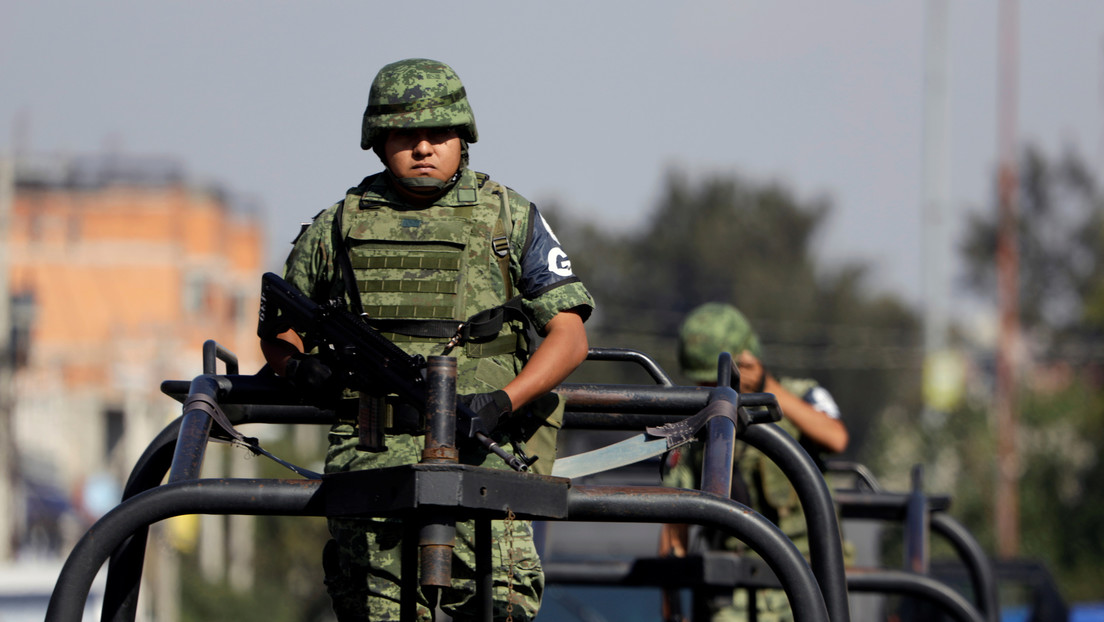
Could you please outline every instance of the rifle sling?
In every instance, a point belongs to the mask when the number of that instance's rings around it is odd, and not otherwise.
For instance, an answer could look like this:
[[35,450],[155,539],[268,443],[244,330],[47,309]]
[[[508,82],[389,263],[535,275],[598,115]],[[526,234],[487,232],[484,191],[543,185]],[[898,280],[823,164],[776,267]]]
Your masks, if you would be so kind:
[[256,455],[263,455],[294,472],[309,479],[321,479],[322,475],[279,458],[261,447],[257,438],[244,436],[235,428],[219,405],[209,396],[198,393],[188,395],[183,405],[183,411],[200,410],[209,416],[217,425],[225,436],[218,434],[216,430],[212,430],[212,438],[245,448]]
[[712,419],[716,417],[724,417],[730,419],[736,426],[737,434],[742,433],[748,424],[746,415],[741,416],[740,407],[725,400],[718,400],[709,403],[696,414],[680,421],[659,426],[651,426],[646,428],[646,434],[667,439],[667,448],[672,449],[688,442]]

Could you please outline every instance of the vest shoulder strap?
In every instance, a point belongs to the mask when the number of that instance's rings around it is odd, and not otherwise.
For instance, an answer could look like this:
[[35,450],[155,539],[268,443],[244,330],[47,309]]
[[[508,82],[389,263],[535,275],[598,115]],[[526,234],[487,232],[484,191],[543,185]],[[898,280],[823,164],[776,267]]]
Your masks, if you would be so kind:
[[504,185],[494,182],[500,198],[500,213],[494,229],[492,244],[497,257],[506,293],[506,298],[510,299],[514,297],[512,280],[509,272],[510,244],[513,228],[512,215],[509,203],[509,189]]
[[343,200],[338,205],[334,215],[332,231],[332,247],[335,266],[341,277],[351,309],[358,315],[363,315],[364,311],[351,261],[351,257],[345,242],[344,213],[347,200]]

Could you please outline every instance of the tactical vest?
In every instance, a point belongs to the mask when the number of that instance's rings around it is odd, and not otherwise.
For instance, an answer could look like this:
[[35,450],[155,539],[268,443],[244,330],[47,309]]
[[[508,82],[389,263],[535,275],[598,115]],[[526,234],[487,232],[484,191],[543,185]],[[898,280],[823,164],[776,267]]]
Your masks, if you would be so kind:
[[[444,326],[454,328],[462,323],[475,324],[473,317],[508,303],[515,297],[509,270],[509,243],[513,227],[510,191],[481,173],[465,171],[453,189],[432,206],[416,209],[390,198],[383,174],[367,177],[361,185],[350,190],[335,218],[335,252],[347,251],[362,309],[382,333],[409,354],[440,355],[449,333],[424,336]],[[457,388],[461,393],[501,389],[518,374],[529,353],[529,323],[509,313],[495,334],[476,334],[448,354],[457,358],[458,367]],[[514,413],[508,433],[509,443],[540,459],[532,468],[535,473],[550,474],[556,452],[556,433],[562,422],[564,399],[551,392]],[[388,331],[389,325],[411,330]]]
[[[509,273],[509,232],[512,226],[507,189],[484,176],[467,170],[451,191],[435,204],[417,209],[390,198],[383,175],[372,176],[348,192],[339,213],[341,241],[348,253],[363,311],[387,336],[406,351],[426,356],[441,354],[443,346],[455,328],[478,313],[501,305],[512,297],[513,289]],[[505,321],[497,333],[472,339],[450,355],[460,358],[480,358],[507,355],[523,357],[528,346],[524,328],[519,321]],[[389,320],[403,320],[401,326],[429,327],[420,334],[407,330],[387,331]]]

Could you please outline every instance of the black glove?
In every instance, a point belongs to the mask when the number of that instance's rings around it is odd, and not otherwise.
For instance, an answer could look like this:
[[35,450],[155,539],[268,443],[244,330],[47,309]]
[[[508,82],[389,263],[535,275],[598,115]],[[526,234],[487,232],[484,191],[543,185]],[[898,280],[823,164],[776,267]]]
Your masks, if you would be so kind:
[[291,383],[305,395],[309,397],[325,397],[334,392],[333,380],[334,376],[331,369],[316,357],[297,352],[287,361],[284,375]]
[[471,419],[457,417],[458,433],[472,438],[478,431],[488,435],[493,431],[501,418],[512,413],[512,404],[509,396],[504,390],[497,390],[492,392],[471,394],[465,394],[458,396],[459,401],[472,410],[474,415]]

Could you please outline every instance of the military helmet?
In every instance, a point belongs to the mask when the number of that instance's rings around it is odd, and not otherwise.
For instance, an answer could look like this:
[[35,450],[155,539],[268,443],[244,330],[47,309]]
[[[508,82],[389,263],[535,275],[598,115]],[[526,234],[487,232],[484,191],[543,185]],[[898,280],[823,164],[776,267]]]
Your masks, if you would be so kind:
[[367,150],[390,129],[456,127],[461,138],[470,143],[476,142],[478,137],[474,117],[463,86],[456,72],[446,64],[433,60],[416,58],[403,60],[386,65],[378,72],[371,86],[366,110],[363,118],[361,147]]
[[679,339],[679,360],[683,373],[694,382],[717,381],[718,357],[723,352],[728,352],[735,358],[745,350],[760,358],[761,353],[759,340],[745,316],[732,305],[714,302],[701,305],[688,314],[680,328]]

